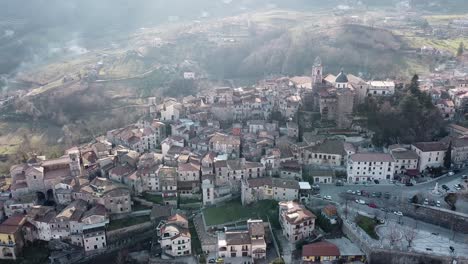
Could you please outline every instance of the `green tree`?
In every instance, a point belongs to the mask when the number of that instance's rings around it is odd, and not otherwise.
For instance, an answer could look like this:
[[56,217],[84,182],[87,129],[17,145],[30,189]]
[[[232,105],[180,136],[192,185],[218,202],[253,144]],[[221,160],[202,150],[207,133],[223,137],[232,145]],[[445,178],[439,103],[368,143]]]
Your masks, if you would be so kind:
[[273,260],[272,264],[285,264],[285,261],[281,258],[275,258],[277,259]]
[[452,146],[452,142],[450,141],[448,148],[445,154],[444,161],[444,167],[448,169],[451,167],[451,158]]
[[457,56],[462,56],[464,54],[465,48],[464,43],[462,42],[460,42],[457,52]]
[[419,96],[421,92],[419,88],[419,77],[416,73],[412,78],[409,88],[410,93],[416,96]]

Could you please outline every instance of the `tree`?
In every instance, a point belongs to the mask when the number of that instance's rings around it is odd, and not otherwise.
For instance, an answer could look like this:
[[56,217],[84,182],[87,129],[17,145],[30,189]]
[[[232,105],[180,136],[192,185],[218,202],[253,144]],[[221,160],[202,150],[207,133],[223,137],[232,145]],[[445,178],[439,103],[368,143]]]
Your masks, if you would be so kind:
[[405,240],[406,240],[408,244],[408,248],[410,248],[415,239],[417,238],[418,232],[416,228],[406,227],[403,231],[403,236]]
[[409,88],[410,91],[412,95],[418,96],[420,94],[419,85],[419,77],[416,73],[412,78]]
[[272,264],[283,264],[286,262],[281,258],[275,258],[277,259],[273,260]]
[[391,224],[393,225],[389,225],[387,235],[386,233],[386,237],[389,241],[390,246],[394,246],[402,239],[402,235],[398,228],[397,228],[396,224]]
[[464,43],[462,42],[460,42],[457,52],[457,56],[462,56],[464,54],[465,48]]
[[448,169],[451,167],[451,160],[452,156],[451,158],[452,146],[452,142],[450,141],[448,148],[445,154],[444,161],[444,167]]

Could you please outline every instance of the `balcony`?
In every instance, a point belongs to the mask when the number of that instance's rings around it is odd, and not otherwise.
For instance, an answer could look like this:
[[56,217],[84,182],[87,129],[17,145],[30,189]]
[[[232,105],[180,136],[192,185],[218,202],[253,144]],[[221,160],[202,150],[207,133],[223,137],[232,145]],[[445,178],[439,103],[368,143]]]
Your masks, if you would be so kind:
[[13,241],[8,241],[6,244],[4,241],[0,241],[0,246],[7,247],[15,247],[16,245],[17,244]]

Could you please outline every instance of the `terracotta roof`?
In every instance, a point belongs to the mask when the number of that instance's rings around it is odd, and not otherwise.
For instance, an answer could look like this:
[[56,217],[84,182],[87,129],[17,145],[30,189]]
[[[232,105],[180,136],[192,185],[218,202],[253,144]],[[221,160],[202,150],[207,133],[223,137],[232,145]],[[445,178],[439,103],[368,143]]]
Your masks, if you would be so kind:
[[419,157],[416,152],[415,152],[411,150],[406,150],[404,151],[392,151],[392,156],[396,159],[418,159]]
[[226,238],[227,245],[241,245],[250,244],[251,242],[251,238],[248,232],[244,231],[234,231],[232,232],[226,232],[225,236]]
[[418,142],[413,144],[413,146],[424,152],[443,151],[447,150],[447,145],[441,142]]
[[390,154],[384,153],[355,153],[357,154],[352,154],[349,159],[355,162],[394,162],[393,158]]
[[192,163],[179,163],[178,170],[179,172],[194,171],[199,171],[200,167],[200,166],[197,165]]
[[292,201],[287,201],[289,202],[281,202],[279,203],[280,207],[280,213],[281,217],[291,224],[299,224],[316,218],[316,216],[311,212],[304,207],[304,206]]
[[100,204],[98,204],[94,206],[89,210],[87,211],[82,215],[81,221],[82,220],[90,216],[98,215],[102,216],[106,216],[107,218],[108,213],[106,207]]
[[168,218],[168,222],[181,222],[188,223],[188,221],[186,217],[180,214],[177,214],[173,215],[169,217]]
[[337,208],[333,205],[330,204],[330,205],[325,206],[322,210],[325,215],[330,216],[336,216],[337,214]]
[[345,155],[344,144],[344,142],[340,140],[325,140],[323,143],[312,146],[307,147],[306,149],[311,152],[314,153],[321,153],[339,155]]
[[323,241],[321,242],[320,242],[304,245],[302,249],[302,255],[303,257],[316,256],[340,256],[340,252],[337,246],[329,242]]

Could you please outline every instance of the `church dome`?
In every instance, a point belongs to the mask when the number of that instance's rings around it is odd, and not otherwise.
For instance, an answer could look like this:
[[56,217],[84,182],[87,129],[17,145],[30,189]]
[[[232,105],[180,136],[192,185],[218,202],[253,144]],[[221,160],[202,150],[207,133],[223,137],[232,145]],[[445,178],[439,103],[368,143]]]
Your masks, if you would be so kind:
[[337,76],[335,82],[338,83],[348,83],[348,79],[346,75],[342,70]]

